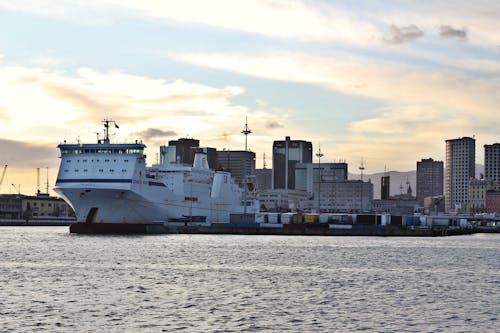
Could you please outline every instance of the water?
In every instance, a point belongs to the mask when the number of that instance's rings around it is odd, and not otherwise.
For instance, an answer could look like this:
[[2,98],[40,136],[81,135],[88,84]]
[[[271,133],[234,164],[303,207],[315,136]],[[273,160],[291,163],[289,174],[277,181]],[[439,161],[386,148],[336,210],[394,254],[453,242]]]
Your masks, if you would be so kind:
[[294,332],[498,332],[500,311],[500,235],[480,235],[441,238],[316,237],[195,235],[105,236],[70,235],[65,227],[0,227],[0,331],[98,332],[241,332],[281,331]]

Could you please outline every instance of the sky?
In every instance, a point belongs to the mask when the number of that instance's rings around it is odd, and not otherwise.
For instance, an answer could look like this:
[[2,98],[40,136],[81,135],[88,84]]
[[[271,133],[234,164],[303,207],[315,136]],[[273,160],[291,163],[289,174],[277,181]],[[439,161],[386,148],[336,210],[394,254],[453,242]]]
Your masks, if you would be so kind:
[[132,142],[139,138],[147,145],[148,164],[156,163],[159,146],[184,136],[199,139],[201,145],[223,149],[243,150],[245,140],[242,134],[246,118],[251,131],[247,146],[257,154],[257,167],[262,169],[264,153],[267,166],[272,167],[272,142],[289,136],[293,139],[312,141],[315,155],[321,147],[322,162],[347,161],[350,172],[357,172],[362,160],[366,173],[415,170],[417,161],[423,158],[445,159],[445,140],[467,136],[476,137],[476,161],[483,164],[483,145],[499,142],[500,76],[500,2],[493,0],[385,1],[226,0],[198,1],[110,0],[0,1],[0,165],[9,165],[0,192],[34,194],[37,188],[37,168],[41,169],[41,189],[54,186],[60,159],[57,145],[62,142],[95,142],[102,133],[102,119],[114,119],[121,127],[112,131],[112,142]]

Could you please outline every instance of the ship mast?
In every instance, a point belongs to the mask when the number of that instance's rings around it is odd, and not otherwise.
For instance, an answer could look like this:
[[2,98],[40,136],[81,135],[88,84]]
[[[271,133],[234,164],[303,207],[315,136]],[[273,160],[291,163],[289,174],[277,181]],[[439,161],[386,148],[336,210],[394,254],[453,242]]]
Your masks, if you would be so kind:
[[113,123],[115,127],[115,128],[119,128],[119,127],[116,122],[112,120],[105,119],[103,120],[104,128],[104,143],[108,144],[110,143],[109,136],[109,127],[110,123]]

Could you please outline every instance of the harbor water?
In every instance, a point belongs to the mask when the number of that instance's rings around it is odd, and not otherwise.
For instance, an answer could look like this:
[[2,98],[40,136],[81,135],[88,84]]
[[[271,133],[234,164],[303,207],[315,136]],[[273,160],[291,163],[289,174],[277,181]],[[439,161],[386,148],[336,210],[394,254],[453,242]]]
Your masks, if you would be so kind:
[[442,238],[269,236],[193,235],[102,236],[69,234],[67,227],[0,227],[0,332],[169,332],[174,331],[197,332],[265,332],[269,331],[308,332],[497,332],[500,325],[500,234],[480,234]]

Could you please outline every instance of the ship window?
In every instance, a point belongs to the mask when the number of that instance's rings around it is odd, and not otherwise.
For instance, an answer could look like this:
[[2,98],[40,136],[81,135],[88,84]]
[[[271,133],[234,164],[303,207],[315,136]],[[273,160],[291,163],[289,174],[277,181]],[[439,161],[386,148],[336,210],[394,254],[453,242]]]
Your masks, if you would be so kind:
[[64,172],[68,172],[68,169],[65,169]]
[[106,158],[105,162],[109,162],[111,160],[107,159]]
[[122,169],[122,172],[126,172],[126,169]]
[[82,171],[87,172],[88,172],[88,169],[85,169]]
[[112,160],[115,162],[116,162],[116,159]]
[[114,172],[114,169],[111,169],[108,171],[113,172]]
[[103,172],[104,170],[103,169],[99,169],[99,172]]
[[76,169],[73,171],[78,172],[79,172],[79,169]]
[[70,163],[72,161],[68,159],[67,162],[68,163]]
[[84,163],[88,161],[86,160],[82,160]]
[[129,162],[129,160],[127,159],[125,160],[123,161],[125,162]]

